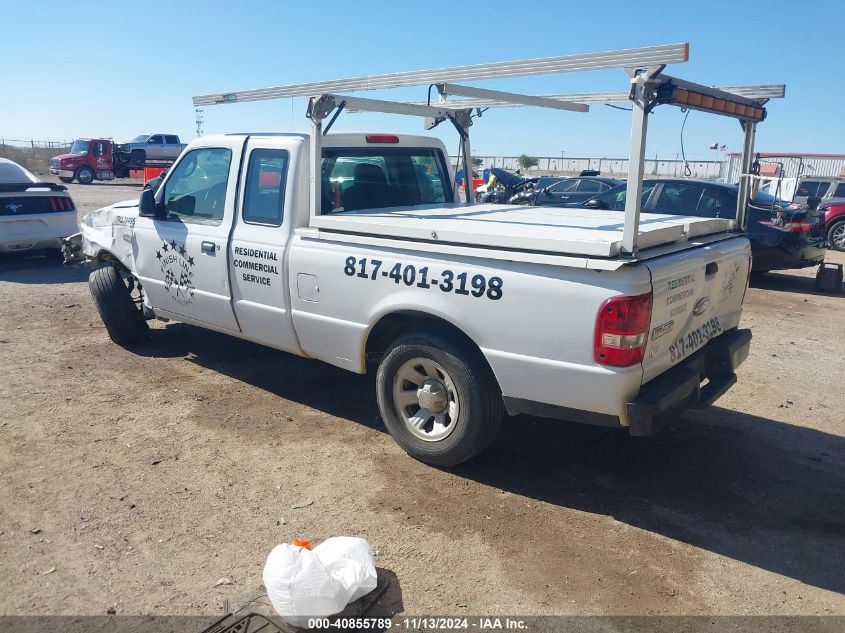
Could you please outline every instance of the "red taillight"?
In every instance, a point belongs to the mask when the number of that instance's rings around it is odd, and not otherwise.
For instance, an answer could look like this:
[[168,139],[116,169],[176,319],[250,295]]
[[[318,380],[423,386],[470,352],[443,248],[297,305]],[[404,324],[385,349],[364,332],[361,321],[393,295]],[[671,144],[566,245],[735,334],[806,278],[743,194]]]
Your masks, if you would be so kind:
[[640,363],[643,357],[651,318],[652,300],[652,292],[632,297],[623,296],[611,298],[603,303],[597,315],[594,342],[594,357],[596,362],[606,365],[625,367]]
[[810,222],[799,221],[795,222],[785,222],[783,226],[786,231],[797,233],[806,232],[810,232],[813,228],[814,225]]
[[366,135],[366,143],[390,143],[395,144],[399,143],[399,136],[394,135],[375,134],[377,135]]

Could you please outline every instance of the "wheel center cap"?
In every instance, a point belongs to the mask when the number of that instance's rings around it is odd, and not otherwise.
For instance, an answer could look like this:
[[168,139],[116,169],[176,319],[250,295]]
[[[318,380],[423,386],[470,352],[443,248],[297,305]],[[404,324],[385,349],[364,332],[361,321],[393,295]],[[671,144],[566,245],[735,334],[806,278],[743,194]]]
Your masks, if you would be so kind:
[[435,414],[443,413],[448,406],[448,395],[445,386],[439,381],[429,378],[417,392],[417,396],[421,407]]

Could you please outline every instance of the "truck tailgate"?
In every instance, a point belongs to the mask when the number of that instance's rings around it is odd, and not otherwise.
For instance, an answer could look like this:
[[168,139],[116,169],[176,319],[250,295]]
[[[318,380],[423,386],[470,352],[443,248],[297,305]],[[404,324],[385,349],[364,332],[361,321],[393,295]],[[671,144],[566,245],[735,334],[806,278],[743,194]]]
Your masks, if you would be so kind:
[[680,362],[721,334],[738,326],[751,262],[750,243],[745,237],[739,237],[643,262],[651,272],[653,292],[652,314],[643,363],[643,383],[648,382]]

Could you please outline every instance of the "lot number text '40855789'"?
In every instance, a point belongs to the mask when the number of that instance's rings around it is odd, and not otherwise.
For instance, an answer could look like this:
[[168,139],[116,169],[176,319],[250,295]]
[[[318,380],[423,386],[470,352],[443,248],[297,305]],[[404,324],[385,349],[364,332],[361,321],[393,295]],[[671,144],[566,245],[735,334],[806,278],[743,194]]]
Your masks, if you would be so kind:
[[467,272],[457,272],[447,269],[437,272],[426,266],[418,268],[411,264],[396,263],[392,265],[377,259],[359,258],[350,256],[345,259],[344,274],[350,277],[373,281],[380,279],[391,280],[397,285],[401,283],[409,287],[414,286],[423,289],[439,289],[440,291],[479,298],[486,297],[491,300],[500,300],[503,295],[503,281],[501,277],[493,276],[488,278],[480,274],[471,275]]

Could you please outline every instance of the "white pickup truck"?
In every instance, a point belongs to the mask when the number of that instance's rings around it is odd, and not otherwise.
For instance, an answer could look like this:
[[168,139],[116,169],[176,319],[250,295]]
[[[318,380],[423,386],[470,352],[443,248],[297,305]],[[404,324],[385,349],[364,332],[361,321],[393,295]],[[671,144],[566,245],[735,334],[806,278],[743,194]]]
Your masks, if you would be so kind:
[[89,288],[110,336],[119,345],[141,344],[149,335],[146,319],[176,320],[242,338],[359,373],[375,370],[378,406],[391,436],[411,455],[430,464],[451,465],[472,458],[493,442],[506,410],[626,429],[635,435],[649,435],[690,407],[710,404],[736,381],[735,371],[749,353],[751,333],[739,326],[751,259],[748,239],[734,230],[733,220],[642,214],[636,257],[622,253],[624,212],[459,203],[452,168],[442,142],[429,137],[339,133],[323,136],[319,173],[315,173],[307,133],[205,136],[190,143],[156,192],[88,214],[81,222],[82,233],[66,242],[70,259],[84,255],[94,267]]

